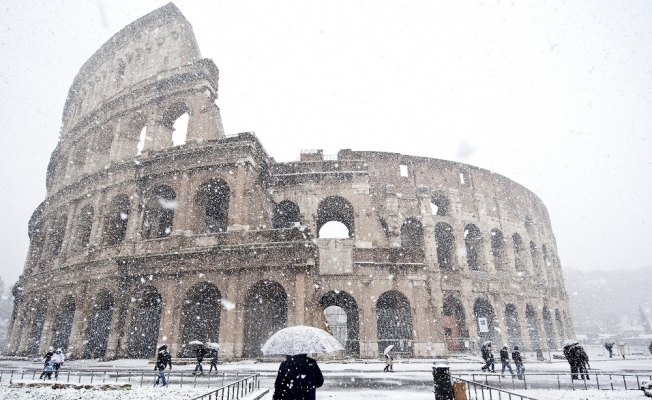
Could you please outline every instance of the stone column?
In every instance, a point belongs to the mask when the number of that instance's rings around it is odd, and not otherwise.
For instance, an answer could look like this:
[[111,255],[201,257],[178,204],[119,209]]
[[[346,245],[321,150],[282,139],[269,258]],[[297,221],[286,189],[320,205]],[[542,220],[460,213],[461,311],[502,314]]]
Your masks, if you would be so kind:
[[[236,306],[231,309],[226,308],[222,310],[220,318],[220,333],[219,342],[221,347],[220,352],[224,358],[229,359],[241,356],[242,352],[242,334],[241,334],[243,323],[243,315],[244,303],[246,294],[241,292],[239,281],[239,275],[231,275],[227,281],[226,297],[223,298]],[[239,339],[240,340],[238,353],[236,344]],[[241,319],[237,320],[239,314]]]
[[360,309],[359,320],[359,331],[361,344],[360,347],[360,356],[364,358],[370,358],[374,359],[378,357],[377,319],[377,310],[374,304],[365,300],[362,304],[359,305]]
[[179,185],[179,191],[177,194],[177,207],[174,213],[173,230],[173,235],[192,235],[193,232],[197,230],[198,226],[195,216],[193,214],[194,210],[192,186],[192,182],[187,173],[182,173]]
[[159,110],[155,110],[155,112],[150,115],[148,121],[143,152],[150,151],[156,151],[171,147],[173,146],[172,135],[172,127],[166,126],[162,119],[162,117],[156,113]]
[[294,305],[294,310],[288,310],[293,318],[288,318],[288,326],[304,325],[305,317],[305,277],[306,279],[305,271],[297,271],[295,278],[295,292],[293,301]]
[[[92,298],[88,296],[77,296],[78,298],[75,305],[75,311],[72,324],[69,341],[68,352],[71,358],[82,358],[84,352],[87,339],[88,329],[90,321],[89,317],[92,312]],[[86,285],[85,290],[79,292],[81,293],[88,293],[92,290]]]
[[244,195],[245,190],[245,186],[248,182],[250,178],[249,173],[251,169],[250,159],[240,159],[236,164],[236,171],[234,180],[235,184],[232,190],[231,199],[232,197],[232,206],[229,210],[227,231],[249,230],[249,226],[247,222],[247,218],[245,205],[246,199]]
[[169,351],[173,355],[177,353],[179,343],[175,341],[170,344],[170,340],[174,337],[174,334],[178,325],[177,320],[181,318],[181,313],[176,312],[176,305],[177,301],[181,296],[178,295],[174,282],[165,282],[166,290],[160,292],[162,297],[161,306],[161,311],[159,329],[157,343],[169,343],[170,347]]
[[186,142],[201,142],[220,138],[224,136],[224,132],[219,108],[213,103],[214,99],[207,89],[205,92],[196,94],[190,99],[191,107],[189,114],[189,121]]
[[128,338],[128,334],[130,327],[130,319],[131,315],[129,310],[132,305],[131,299],[131,289],[129,283],[125,281],[121,281],[117,286],[117,290],[114,295],[114,302],[106,349],[105,358],[110,360],[125,357],[127,348]]
[[[494,328],[498,327],[500,330],[500,332],[497,339],[502,343],[509,343],[507,332],[507,326],[505,316],[505,304],[497,298],[494,302],[495,306],[495,310],[494,311],[495,315],[494,324]],[[494,330],[494,336],[497,331]]]
[[519,327],[521,338],[521,346],[519,346],[519,350],[523,351],[527,348],[531,348],[533,346],[530,342],[529,330],[528,329],[526,313],[526,304],[525,300],[520,300],[515,303],[517,307],[517,320]]
[[56,323],[59,316],[59,309],[55,299],[51,299],[47,307],[48,311],[44,323],[43,329],[39,346],[39,354],[44,354],[49,347],[54,345],[54,341],[56,333]]

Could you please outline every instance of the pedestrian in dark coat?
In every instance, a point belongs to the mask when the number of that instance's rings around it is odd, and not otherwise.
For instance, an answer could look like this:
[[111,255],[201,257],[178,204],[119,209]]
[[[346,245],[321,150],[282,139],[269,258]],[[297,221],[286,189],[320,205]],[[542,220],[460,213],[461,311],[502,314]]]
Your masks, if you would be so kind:
[[[54,354],[54,350],[53,347],[49,347],[47,352],[46,353],[43,357],[44,361],[44,368],[42,373],[39,378],[39,379],[43,379],[46,375],[46,371],[45,369],[48,365]],[[51,377],[51,372],[50,375]]]
[[577,347],[578,345],[577,343],[565,346],[563,350],[565,356],[570,366],[572,377],[572,379],[579,379],[578,377],[579,367],[581,362]]
[[588,369],[590,368],[588,355],[582,346],[576,345],[576,349],[578,361],[578,368],[581,375],[581,379],[585,379],[589,380],[590,378],[588,374]]
[[481,351],[483,360],[485,361],[485,365],[481,368],[482,371],[495,372],[494,356],[491,350],[491,346],[492,346],[491,342],[487,342],[481,346]]
[[200,375],[203,375],[203,367],[202,365],[203,359],[206,354],[206,353],[205,349],[203,345],[198,345],[197,349],[196,350],[196,360],[197,362],[193,375],[196,375],[198,370],[200,373]]
[[159,347],[155,366],[155,370],[159,372],[154,386],[158,385],[161,380],[164,388],[167,386],[167,383],[164,371],[168,364],[171,371],[172,367],[171,356],[167,349],[167,345],[163,345]]
[[607,350],[609,354],[609,358],[612,358],[613,354],[613,349],[614,343],[610,342],[608,342],[604,344],[605,349]]
[[514,346],[514,348],[512,354],[512,358],[515,363],[517,370],[518,379],[523,380],[524,380],[524,372],[525,370],[521,354],[520,353],[518,346]]
[[391,351],[389,351],[385,356],[386,365],[383,371],[386,372],[393,372],[393,355]]
[[283,399],[294,400],[316,400],[316,388],[321,387],[324,382],[323,375],[316,361],[305,354],[298,354],[300,355],[286,356],[286,360],[281,363],[279,369],[275,383],[275,388],[273,400],[279,400]]
[[505,368],[508,368],[512,376],[514,373],[510,364],[510,362],[508,348],[504,345],[500,352],[500,359],[502,364],[502,368],[501,375],[504,377]]
[[209,353],[211,358],[210,362],[210,366],[209,373],[210,374],[214,368],[217,374],[218,351],[219,350],[212,348],[211,348]]

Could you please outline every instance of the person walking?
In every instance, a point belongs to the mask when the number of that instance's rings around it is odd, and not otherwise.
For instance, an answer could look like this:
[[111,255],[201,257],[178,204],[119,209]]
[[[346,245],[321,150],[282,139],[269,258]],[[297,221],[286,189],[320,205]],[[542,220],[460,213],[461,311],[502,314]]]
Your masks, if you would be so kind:
[[515,364],[517,371],[517,375],[518,379],[523,380],[524,380],[524,374],[525,370],[521,354],[518,346],[514,346],[514,348],[512,354],[512,358],[515,363]]
[[[43,371],[40,376],[39,379],[43,379],[46,375],[46,368],[50,362],[54,354],[54,350],[53,347],[49,347],[47,352],[46,353],[43,357],[44,361],[44,367]],[[51,373],[50,371],[50,375],[51,377]]]
[[383,371],[386,372],[393,372],[393,356],[392,351],[389,351],[385,356],[386,365]]
[[622,343],[618,345],[619,351],[623,359],[627,359],[625,358],[626,352],[625,345],[626,344]]
[[565,356],[570,366],[571,374],[571,378],[575,380],[578,379],[579,366],[580,362],[580,358],[577,350],[578,342],[574,341],[571,341],[565,345],[563,349],[564,356]]
[[508,368],[513,377],[514,373],[510,364],[509,353],[507,346],[503,346],[503,347],[500,351],[500,358],[502,365],[502,367],[501,376],[504,377],[505,368]]
[[197,349],[196,350],[196,360],[197,362],[193,375],[197,375],[197,371],[199,371],[199,375],[204,375],[203,372],[203,367],[202,365],[203,359],[206,354],[205,349],[203,345],[198,345]]
[[286,356],[286,360],[281,363],[278,372],[275,382],[274,389],[273,400],[316,400],[316,389],[322,386],[324,382],[323,375],[316,361],[305,354],[297,354],[299,355]]
[[581,379],[585,379],[590,380],[588,373],[588,369],[590,369],[589,359],[588,355],[582,346],[576,345],[576,349],[578,361],[578,368],[581,375]]
[[210,363],[209,376],[213,369],[214,368],[217,374],[218,351],[218,350],[214,348],[211,348],[209,354],[211,358]]
[[158,348],[158,352],[155,367],[155,371],[159,371],[155,382],[154,387],[158,386],[160,381],[162,381],[162,387],[166,387],[167,383],[164,370],[168,365],[170,370],[172,369],[171,355],[167,350],[167,345],[164,344]]
[[613,354],[613,349],[614,343],[612,342],[608,342],[604,344],[605,349],[607,350],[609,354],[609,358],[612,358]]
[[49,360],[44,366],[42,375],[44,380],[45,380],[46,376],[48,380],[51,380],[52,375],[53,371],[53,364],[54,364],[52,360]]
[[58,379],[59,370],[64,363],[65,360],[65,356],[62,351],[61,348],[57,348],[56,352],[55,353],[52,357],[53,365],[55,376],[55,380]]
[[495,372],[494,356],[491,350],[492,344],[489,340],[481,345],[481,351],[483,360],[485,361],[485,365],[481,369],[488,372]]

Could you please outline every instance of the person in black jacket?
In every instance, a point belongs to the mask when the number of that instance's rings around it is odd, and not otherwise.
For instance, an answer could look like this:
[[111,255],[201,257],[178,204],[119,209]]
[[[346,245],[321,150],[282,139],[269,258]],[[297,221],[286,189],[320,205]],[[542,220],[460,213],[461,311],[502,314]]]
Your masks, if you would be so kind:
[[211,358],[210,363],[209,376],[213,369],[214,368],[217,374],[218,351],[218,350],[214,348],[211,348],[209,354]]
[[609,358],[612,358],[613,354],[613,349],[614,343],[612,342],[608,342],[604,344],[605,349],[607,350],[609,354]]
[[163,387],[167,387],[167,383],[164,371],[168,364],[171,371],[172,367],[171,356],[167,349],[167,345],[163,345],[159,347],[155,367],[155,371],[158,371],[158,375],[154,386],[158,386],[159,382],[162,380]]
[[571,374],[572,379],[578,379],[578,376],[580,360],[579,355],[577,349],[577,343],[569,344],[563,347],[563,352],[570,366]]
[[521,354],[520,353],[518,346],[514,346],[514,348],[512,354],[512,358],[515,363],[515,364],[517,371],[518,379],[523,380],[524,380],[524,374],[525,370]]
[[504,345],[500,352],[500,357],[502,365],[502,369],[501,374],[503,378],[504,376],[505,368],[508,368],[512,376],[514,373],[510,364],[510,362],[508,348]]
[[324,379],[321,371],[316,361],[305,354],[298,354],[300,355],[286,356],[286,360],[281,363],[279,369],[275,383],[275,388],[273,400],[280,400],[284,399],[293,400],[316,400],[316,388],[320,387],[324,384]]
[[481,351],[483,360],[485,361],[485,365],[481,368],[482,371],[495,372],[494,357],[490,347],[492,346],[491,342],[487,342],[481,346]]
[[588,372],[588,368],[590,368],[588,355],[582,346],[575,346],[577,354],[577,358],[578,368],[581,375],[581,379],[590,379]]
[[198,370],[200,373],[200,375],[204,375],[203,372],[203,367],[202,365],[203,359],[206,353],[205,349],[203,345],[198,345],[197,349],[196,350],[196,358],[197,362],[193,375],[196,375]]
[[47,366],[51,359],[54,354],[54,350],[53,347],[49,347],[48,350],[48,351],[44,356],[44,368],[42,373],[39,378],[39,379],[43,379],[46,374],[45,367]]

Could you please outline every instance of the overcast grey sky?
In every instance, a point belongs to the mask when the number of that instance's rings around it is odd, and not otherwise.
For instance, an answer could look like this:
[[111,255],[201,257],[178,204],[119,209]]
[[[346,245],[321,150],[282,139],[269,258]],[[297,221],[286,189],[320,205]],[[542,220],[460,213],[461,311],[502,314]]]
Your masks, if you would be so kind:
[[[204,57],[213,59],[221,71],[218,100],[227,134],[254,130],[269,153],[279,161],[297,160],[301,149],[323,148],[327,155],[342,149],[390,151],[460,161],[495,171],[522,184],[538,195],[548,207],[563,267],[582,269],[630,269],[652,265],[652,203],[652,2],[591,1],[558,2],[462,1],[448,2],[426,1],[309,2],[305,1],[174,1],[193,27]],[[0,233],[0,276],[7,282],[15,282],[22,270],[28,246],[27,223],[32,212],[44,200],[46,167],[59,136],[62,110],[68,89],[81,65],[111,36],[133,20],[163,5],[165,1],[34,1],[0,0],[0,117],[3,129],[0,149],[2,229]]]

